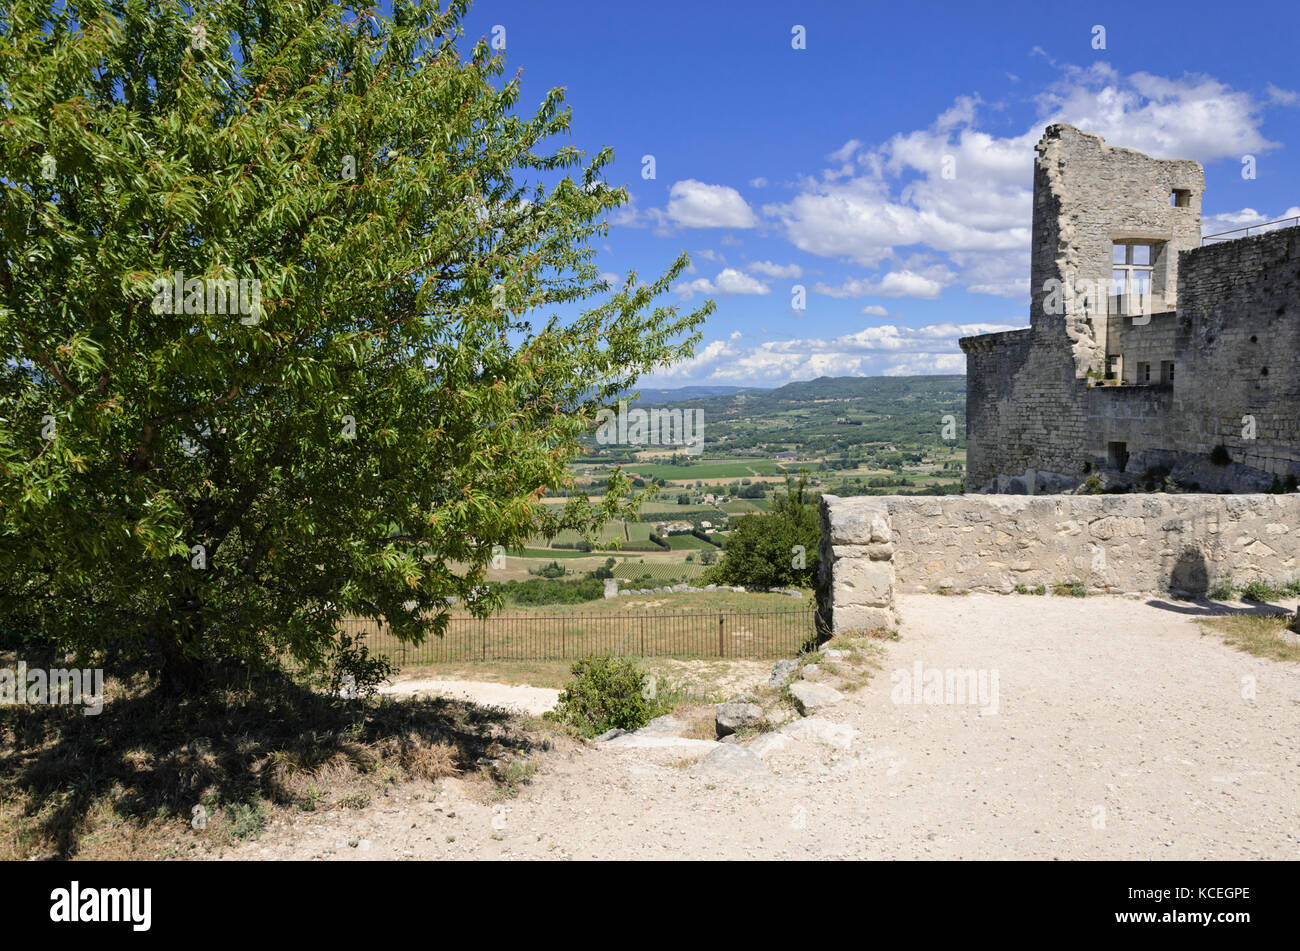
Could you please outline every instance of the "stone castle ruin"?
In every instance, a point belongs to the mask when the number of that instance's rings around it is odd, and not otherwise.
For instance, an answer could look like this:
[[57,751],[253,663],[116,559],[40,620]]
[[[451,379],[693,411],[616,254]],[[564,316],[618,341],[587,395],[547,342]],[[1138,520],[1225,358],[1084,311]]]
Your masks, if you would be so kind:
[[1030,328],[961,339],[967,358],[967,492],[1032,493],[1069,491],[1094,475],[1102,486],[1176,486],[1193,491],[1256,492],[1294,485],[1300,466],[1300,226],[1226,240],[1201,239],[1203,169],[1195,161],[1155,159],[1129,149],[1107,146],[1102,138],[1060,123],[1048,127],[1036,148],[1032,242]]

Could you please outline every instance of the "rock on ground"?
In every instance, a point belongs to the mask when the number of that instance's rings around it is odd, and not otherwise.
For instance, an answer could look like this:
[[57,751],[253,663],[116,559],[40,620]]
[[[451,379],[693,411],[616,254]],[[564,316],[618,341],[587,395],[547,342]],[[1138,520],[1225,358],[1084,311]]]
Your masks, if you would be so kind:
[[771,773],[757,756],[746,747],[728,744],[720,744],[690,769],[691,775],[701,778],[735,778],[740,779],[772,777]]
[[787,747],[791,744],[792,740],[788,734],[780,732],[771,732],[759,736],[749,744],[748,749],[755,755],[762,759]]
[[792,738],[820,743],[847,750],[851,745],[858,731],[846,725],[834,723],[822,718],[811,717],[791,722],[781,728],[779,733]]
[[679,736],[687,726],[684,722],[669,714],[652,719],[644,726],[635,731],[638,735],[647,736]]
[[829,686],[804,681],[800,681],[791,685],[789,689],[792,697],[801,711],[805,714],[838,703],[844,699],[844,695]]
[[798,667],[798,661],[790,659],[778,661],[774,664],[768,682],[770,687],[783,687],[791,678]]
[[763,710],[758,704],[744,702],[730,702],[716,705],[715,726],[717,736],[722,737],[735,733],[738,729],[755,726],[760,723],[763,717]]

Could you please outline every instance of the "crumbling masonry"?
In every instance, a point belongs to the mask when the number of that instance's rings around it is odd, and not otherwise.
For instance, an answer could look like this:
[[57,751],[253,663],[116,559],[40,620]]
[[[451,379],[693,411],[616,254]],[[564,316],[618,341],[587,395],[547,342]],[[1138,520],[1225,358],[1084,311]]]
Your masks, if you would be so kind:
[[1200,216],[1205,175],[1196,161],[1154,159],[1135,151],[1107,146],[1102,138],[1067,125],[1051,125],[1035,149],[1030,328],[961,339],[967,358],[968,492],[1061,492],[1096,474],[1104,487],[1172,478],[1182,487],[1204,491],[1264,491],[1300,474],[1300,227],[1202,245]]

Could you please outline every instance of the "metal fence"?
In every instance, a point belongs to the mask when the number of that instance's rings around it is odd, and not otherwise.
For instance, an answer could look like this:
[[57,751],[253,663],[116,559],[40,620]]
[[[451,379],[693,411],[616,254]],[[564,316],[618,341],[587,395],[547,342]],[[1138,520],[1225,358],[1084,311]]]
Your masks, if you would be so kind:
[[1300,217],[1291,217],[1271,221],[1223,232],[1202,236],[1202,245],[1251,236],[1282,228],[1300,226]]
[[403,644],[383,624],[369,619],[351,618],[341,621],[341,632],[353,636],[362,635],[372,653],[384,655],[400,666],[447,662],[463,662],[577,659],[592,654],[662,657],[772,658],[792,655],[817,635],[815,608],[784,611],[543,616],[530,614],[498,615],[488,618],[452,617],[443,637],[430,636],[420,645]]

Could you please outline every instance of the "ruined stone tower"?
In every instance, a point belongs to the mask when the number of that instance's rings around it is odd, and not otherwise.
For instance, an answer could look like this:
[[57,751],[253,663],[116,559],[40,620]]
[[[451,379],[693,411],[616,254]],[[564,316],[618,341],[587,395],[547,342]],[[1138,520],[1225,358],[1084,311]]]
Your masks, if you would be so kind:
[[1194,161],[1153,159],[1136,151],[1107,146],[1101,137],[1058,123],[1047,128],[1035,151],[1030,328],[962,339],[967,358],[968,491],[1061,491],[1097,472],[1113,485],[1170,475],[1204,490],[1267,489],[1278,478],[1300,474],[1297,362],[1300,327],[1300,228],[1201,247],[1202,170]]

